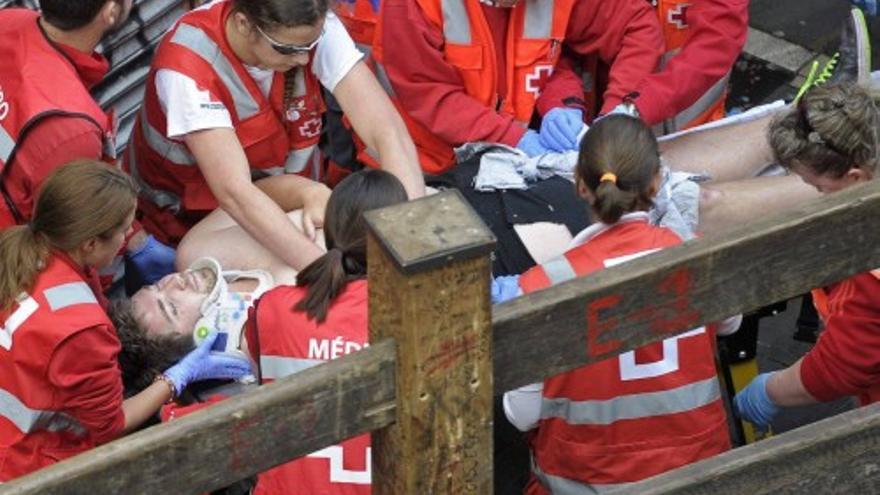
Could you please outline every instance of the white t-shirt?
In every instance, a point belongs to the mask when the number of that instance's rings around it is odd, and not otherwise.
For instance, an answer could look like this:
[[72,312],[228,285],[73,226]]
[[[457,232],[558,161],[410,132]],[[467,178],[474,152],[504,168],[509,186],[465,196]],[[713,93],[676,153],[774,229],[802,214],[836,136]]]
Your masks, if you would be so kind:
[[[231,128],[232,124],[230,115],[224,104],[212,98],[207,89],[200,89],[192,78],[170,69],[162,69],[157,72],[155,80],[158,98],[167,119],[167,137],[174,138],[195,131],[216,128]],[[363,56],[335,14],[328,12],[324,25],[324,33],[316,48],[312,62],[312,71],[324,87],[333,92],[336,86]],[[244,66],[264,94],[268,97],[275,71],[248,66]]]

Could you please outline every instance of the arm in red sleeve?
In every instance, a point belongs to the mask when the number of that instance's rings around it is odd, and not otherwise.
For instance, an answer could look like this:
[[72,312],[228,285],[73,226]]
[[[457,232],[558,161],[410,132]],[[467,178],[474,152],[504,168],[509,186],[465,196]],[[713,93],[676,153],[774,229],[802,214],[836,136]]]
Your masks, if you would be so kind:
[[642,118],[647,124],[652,125],[671,117],[686,109],[695,102],[718,81],[727,74],[740,54],[746,41],[748,29],[748,0],[696,0],[687,12],[687,19],[691,26],[692,32],[679,53],[673,57],[661,72],[648,76],[638,86],[639,97],[636,103]]
[[562,107],[575,108],[585,111],[585,103],[583,99],[584,94],[582,78],[574,70],[574,61],[571,55],[564,51],[536,102],[536,111],[543,116],[553,108]]
[[584,56],[597,53],[602,61],[610,67],[608,85],[603,96],[604,100],[601,113],[606,113],[622,102],[624,96],[636,90],[638,83],[655,70],[664,49],[664,43],[656,14],[650,3],[643,0],[581,0],[576,3],[571,15],[566,36],[566,45],[576,53]]
[[76,159],[100,159],[102,155],[102,137],[98,127],[85,119],[62,116],[53,116],[42,120],[31,130],[18,150],[14,161],[7,175],[6,184],[20,211],[27,220],[31,217],[34,200],[41,184],[53,170]]
[[452,146],[458,146],[469,141],[489,141],[516,145],[526,129],[518,124],[511,115],[501,114],[468,95],[457,70],[446,62],[443,56],[443,36],[439,29],[426,21],[415,0],[385,0],[381,10],[383,21],[382,38],[385,68],[399,102],[412,118]]
[[120,370],[116,359],[121,346],[112,327],[96,326],[78,332],[68,338],[58,346],[50,360],[48,371],[48,379],[55,386],[57,396],[64,406],[64,411],[71,415],[87,429],[95,442],[99,444],[115,439],[122,433],[125,422],[122,406],[123,398],[123,389]]
[[801,370],[801,379],[807,391],[819,400],[825,401],[856,394],[880,385],[880,281],[866,272],[846,280],[834,286],[829,293],[829,315],[826,322],[826,328],[816,345],[803,359]]

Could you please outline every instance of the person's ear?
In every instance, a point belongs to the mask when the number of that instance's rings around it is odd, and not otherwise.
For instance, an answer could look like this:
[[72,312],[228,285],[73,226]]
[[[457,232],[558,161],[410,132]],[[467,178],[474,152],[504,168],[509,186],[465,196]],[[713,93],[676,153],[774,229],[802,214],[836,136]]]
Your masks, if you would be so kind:
[[576,189],[579,196],[589,204],[592,205],[595,201],[595,197],[586,184],[580,177],[576,177]]
[[99,17],[104,25],[109,26],[115,26],[118,19],[120,19],[123,14],[123,6],[120,2],[113,0],[107,1],[99,12]]
[[648,197],[653,198],[658,192],[662,184],[662,173],[659,168],[651,182],[648,189]]
[[233,25],[235,29],[241,36],[246,37],[250,37],[253,31],[252,25],[250,21],[244,13],[240,12],[235,12],[233,15]]
[[867,181],[871,180],[871,174],[865,170],[857,167],[852,167],[846,172],[844,176],[849,182],[853,184]]

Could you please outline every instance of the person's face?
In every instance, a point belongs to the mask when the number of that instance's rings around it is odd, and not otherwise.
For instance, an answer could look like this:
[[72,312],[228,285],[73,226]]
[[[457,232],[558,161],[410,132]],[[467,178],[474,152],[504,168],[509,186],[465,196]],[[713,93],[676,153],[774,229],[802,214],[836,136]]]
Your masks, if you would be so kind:
[[836,177],[828,175],[821,175],[814,172],[807,166],[797,164],[790,169],[801,178],[803,182],[813,187],[819,192],[824,194],[836,192],[865,181],[870,180],[871,176],[865,170],[857,168],[852,168],[841,177]]
[[108,239],[96,238],[90,241],[90,249],[85,258],[85,264],[91,267],[100,269],[110,266],[122,247],[128,234],[130,233],[134,217],[134,211],[126,218],[122,226],[115,230]]
[[201,315],[201,306],[216,282],[214,274],[209,268],[169,274],[153,285],[144,287],[132,296],[131,300],[135,318],[148,335],[176,334],[181,335],[191,335]]
[[285,72],[296,67],[305,65],[309,62],[311,50],[314,49],[323,34],[324,24],[323,18],[313,25],[304,25],[293,27],[279,27],[269,30],[262,30],[256,25],[246,20],[250,33],[248,38],[251,44],[251,51],[256,60],[257,67],[264,69],[269,69],[279,72]]

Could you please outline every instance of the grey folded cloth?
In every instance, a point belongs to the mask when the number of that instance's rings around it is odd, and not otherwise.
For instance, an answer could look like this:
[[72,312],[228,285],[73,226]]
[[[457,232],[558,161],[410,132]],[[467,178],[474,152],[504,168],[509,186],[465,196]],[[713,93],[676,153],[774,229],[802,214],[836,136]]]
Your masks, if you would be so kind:
[[651,223],[669,228],[675,232],[685,241],[695,237],[698,229],[699,221],[699,209],[700,187],[699,183],[711,179],[707,173],[699,174],[687,172],[673,171],[662,160],[661,173],[663,177],[660,188],[654,200],[654,207],[648,211]]
[[523,151],[503,144],[483,142],[476,142],[465,144],[455,149],[457,160],[463,162],[480,154],[480,168],[474,179],[474,188],[482,192],[509,189],[528,189],[528,183],[558,175],[572,181],[578,153],[574,151],[562,153],[549,152],[535,157],[528,157]]

